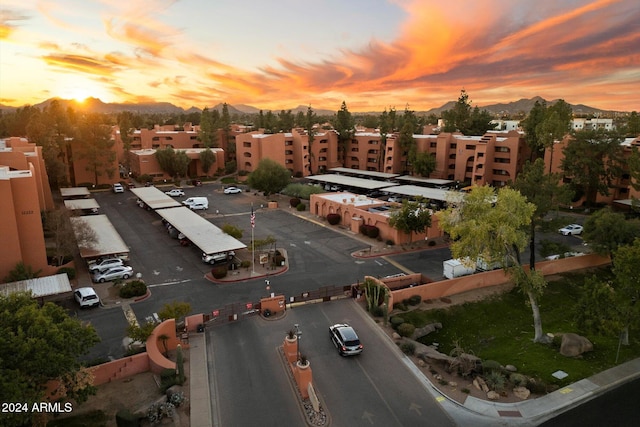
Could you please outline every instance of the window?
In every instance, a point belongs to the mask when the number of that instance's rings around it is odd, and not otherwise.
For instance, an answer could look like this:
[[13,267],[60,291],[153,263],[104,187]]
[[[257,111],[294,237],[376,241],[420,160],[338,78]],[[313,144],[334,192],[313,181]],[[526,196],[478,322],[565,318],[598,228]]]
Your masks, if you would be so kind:
[[252,156],[251,153],[246,152],[242,154],[244,155],[242,156],[246,157],[250,157]]
[[437,146],[437,142],[431,142],[430,144],[430,148],[436,148]]
[[251,148],[251,142],[244,142],[243,145],[244,148]]
[[457,148],[457,144],[455,143],[451,143],[450,145],[450,149],[455,149]]

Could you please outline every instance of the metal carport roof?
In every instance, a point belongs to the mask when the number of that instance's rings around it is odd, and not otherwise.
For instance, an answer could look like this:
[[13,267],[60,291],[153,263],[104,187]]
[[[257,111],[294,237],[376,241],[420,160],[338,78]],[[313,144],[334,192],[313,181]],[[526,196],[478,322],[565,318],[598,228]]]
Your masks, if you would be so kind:
[[78,199],[64,200],[65,207],[70,210],[98,209],[100,207],[95,199],[91,198],[92,199]]
[[320,182],[340,185],[348,187],[351,187],[369,190],[380,189],[397,185],[397,184],[371,179],[360,178],[334,174],[325,174],[321,175],[308,176],[306,179]]
[[179,202],[167,195],[156,187],[140,187],[138,188],[132,188],[131,191],[143,202],[153,210],[183,206]]
[[13,282],[0,284],[0,294],[7,296],[13,293],[23,291],[31,291],[34,298],[42,298],[61,294],[70,293],[72,290],[67,273],[62,274]]
[[[424,187],[413,185],[400,185],[398,186],[389,188],[384,190],[385,192],[414,197],[422,197],[430,200],[447,201],[451,199],[456,193],[450,190],[446,190],[434,188]],[[462,193],[457,193],[462,196]]]
[[74,217],[70,218],[75,232],[79,222],[85,222],[94,232],[96,236],[96,241],[91,243],[89,247],[83,247],[79,245],[81,258],[90,258],[107,255],[125,254],[129,254],[129,249],[106,215],[88,215],[90,216]]
[[397,177],[399,176],[399,174],[379,172],[340,167],[336,167],[328,170],[330,172],[337,174],[344,174],[348,176],[358,176],[362,177],[367,176],[374,178],[377,178],[385,180]]
[[170,208],[158,210],[157,213],[180,232],[195,245],[201,249],[204,253],[211,254],[236,250],[246,248],[246,245],[229,235],[196,213],[185,207]]

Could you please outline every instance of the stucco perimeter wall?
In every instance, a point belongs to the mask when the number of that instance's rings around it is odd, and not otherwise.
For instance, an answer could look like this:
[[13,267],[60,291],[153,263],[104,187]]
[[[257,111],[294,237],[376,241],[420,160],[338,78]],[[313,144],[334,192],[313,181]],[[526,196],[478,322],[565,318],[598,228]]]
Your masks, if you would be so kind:
[[159,337],[164,336],[168,337],[166,340],[166,346],[168,350],[174,350],[179,342],[176,333],[175,319],[169,319],[164,321],[157,326],[149,337],[146,342],[146,347],[150,365],[150,370],[159,375],[163,369],[176,369],[176,363],[164,357],[162,353],[164,350],[163,340]]
[[94,377],[93,385],[96,386],[107,383],[111,381],[128,377],[137,374],[149,371],[150,367],[148,353],[142,353],[116,360],[99,365],[94,367],[92,370]]
[[[477,289],[504,284],[510,281],[509,276],[502,270],[502,269],[451,279],[443,280],[409,288],[393,291],[392,289],[389,301],[390,308],[395,303],[419,294],[423,300],[436,299]],[[610,258],[594,254],[536,263],[536,269],[546,276],[577,270],[602,266],[610,263]],[[374,280],[379,280],[372,277],[367,277]],[[383,278],[382,282],[387,282]]]

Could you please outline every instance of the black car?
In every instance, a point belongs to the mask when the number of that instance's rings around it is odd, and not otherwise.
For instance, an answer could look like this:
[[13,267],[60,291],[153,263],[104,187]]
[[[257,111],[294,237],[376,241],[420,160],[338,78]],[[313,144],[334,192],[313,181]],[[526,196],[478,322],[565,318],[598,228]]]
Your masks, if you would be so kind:
[[329,327],[330,331],[331,339],[341,356],[357,355],[363,351],[363,347],[354,329],[347,324],[336,324]]

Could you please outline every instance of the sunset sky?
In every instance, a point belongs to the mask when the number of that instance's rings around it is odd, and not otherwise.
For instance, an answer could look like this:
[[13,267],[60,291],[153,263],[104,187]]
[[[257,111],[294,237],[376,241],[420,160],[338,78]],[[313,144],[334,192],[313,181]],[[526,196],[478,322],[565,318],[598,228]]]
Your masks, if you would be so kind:
[[184,108],[212,106],[219,103],[245,104],[266,110],[290,109],[302,105],[337,111],[344,99],[350,111],[381,111],[386,108],[426,110],[457,99],[463,87],[475,106],[541,96],[549,100],[561,98],[570,103],[623,111],[640,110],[640,3],[636,0],[293,0],[42,0],[0,0],[0,103],[12,106],[35,104],[52,97],[83,99],[89,96],[108,102],[167,101]]

